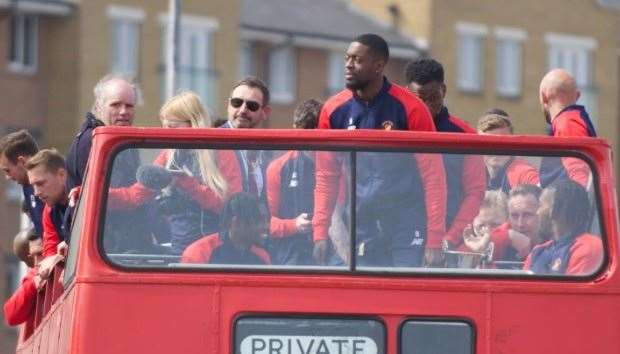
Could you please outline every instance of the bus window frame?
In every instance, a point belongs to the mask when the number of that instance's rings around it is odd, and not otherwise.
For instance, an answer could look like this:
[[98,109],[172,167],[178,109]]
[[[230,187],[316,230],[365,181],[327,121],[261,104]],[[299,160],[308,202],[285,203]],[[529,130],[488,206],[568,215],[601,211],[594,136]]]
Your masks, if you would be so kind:
[[90,189],[88,185],[88,169],[87,169],[83,179],[86,183],[82,185],[77,202],[75,206],[74,213],[71,223],[71,227],[69,243],[69,249],[68,250],[63,279],[63,285],[66,290],[74,281],[77,268],[79,252],[78,251],[85,218],[87,205],[86,200],[88,196],[88,190]]
[[[472,279],[499,279],[547,281],[580,282],[591,281],[599,277],[609,266],[609,248],[607,230],[607,221],[603,217],[600,178],[596,165],[587,154],[564,147],[557,147],[552,150],[526,149],[518,147],[511,149],[501,148],[493,151],[492,155],[498,155],[541,158],[546,157],[577,158],[586,163],[590,170],[596,209],[595,215],[599,220],[603,250],[603,256],[597,270],[587,275],[564,275],[514,274],[510,272],[493,272],[481,270],[474,272],[463,271],[459,272],[446,271],[442,272],[427,271],[432,268],[420,267],[420,271],[408,271],[394,267],[390,268],[378,268],[370,270],[366,267],[362,270],[356,269],[355,254],[355,181],[355,165],[357,153],[364,152],[408,153],[417,154],[444,154],[484,156],[490,154],[483,152],[487,147],[467,148],[444,146],[436,147],[384,146],[368,147],[368,142],[351,142],[365,145],[327,143],[323,144],[311,143],[253,142],[246,138],[241,141],[219,142],[186,142],[163,138],[158,138],[154,141],[136,141],[115,144],[109,152],[105,164],[105,172],[96,239],[97,251],[105,263],[111,268],[130,273],[186,273],[205,274],[240,273],[298,275],[310,275],[331,274],[351,276],[376,276],[392,278],[417,277]],[[351,174],[350,178],[351,188],[351,204],[350,253],[351,257],[349,266],[337,269],[324,267],[319,270],[306,270],[285,266],[274,266],[250,267],[239,265],[228,267],[157,267],[129,266],[117,263],[108,257],[103,246],[105,220],[107,216],[108,194],[113,164],[118,154],[126,149],[170,149],[172,144],[177,149],[197,149],[224,150],[291,151],[340,152],[350,154]]]

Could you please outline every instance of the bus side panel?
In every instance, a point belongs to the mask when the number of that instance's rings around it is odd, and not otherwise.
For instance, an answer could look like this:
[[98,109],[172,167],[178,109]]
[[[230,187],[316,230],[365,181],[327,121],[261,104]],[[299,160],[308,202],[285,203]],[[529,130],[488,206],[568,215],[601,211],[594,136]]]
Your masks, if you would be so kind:
[[221,353],[218,344],[213,342],[213,338],[218,338],[218,293],[216,287],[189,285],[168,285],[148,284],[148,280],[140,279],[131,284],[82,284],[76,306],[79,310],[75,315],[75,331],[72,335],[77,344],[71,348],[71,353],[182,353],[186,354],[197,353]]
[[[405,319],[416,318],[456,319],[469,321],[475,328],[475,336],[486,335],[485,328],[486,295],[482,293],[442,291],[369,289],[349,289],[303,288],[301,284],[296,287],[263,287],[259,288],[227,287],[222,288],[222,353],[232,353],[234,319],[242,315],[277,316],[299,316],[304,317],[323,316],[341,318],[376,318],[385,323],[388,347],[388,353],[396,353],[399,326]],[[484,352],[484,346],[479,343],[478,348],[480,353]]]
[[[498,294],[493,296],[493,305],[491,343],[491,352],[496,353],[575,353],[620,354],[620,323],[617,318],[620,311],[620,295],[579,295],[538,293],[540,294]],[[536,340],[532,340],[534,333]]]
[[71,329],[73,325],[74,313],[78,310],[75,307],[75,299],[77,290],[77,286],[73,286],[66,295],[63,301],[62,314],[62,318],[63,322],[60,331],[58,341],[58,353],[64,354],[69,352],[69,346],[71,342]]

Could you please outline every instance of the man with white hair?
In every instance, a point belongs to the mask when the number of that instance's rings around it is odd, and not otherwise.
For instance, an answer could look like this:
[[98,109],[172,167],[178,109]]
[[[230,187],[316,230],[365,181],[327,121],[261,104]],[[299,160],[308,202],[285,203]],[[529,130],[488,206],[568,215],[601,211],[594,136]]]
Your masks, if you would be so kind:
[[66,161],[68,174],[67,183],[67,190],[70,191],[73,187],[82,185],[84,175],[92,143],[92,132],[96,127],[105,125],[118,126],[131,126],[134,120],[135,108],[139,95],[139,89],[133,81],[123,76],[112,74],[107,74],[94,86],[94,93],[95,99],[91,111],[86,114],[86,118],[68,151]]
[[[124,76],[113,74],[107,74],[93,88],[95,99],[91,111],[86,114],[86,119],[75,138],[66,157],[67,174],[67,192],[82,184],[92,144],[92,134],[94,129],[99,126],[132,126],[135,114],[135,108],[140,96],[139,88],[133,81]],[[106,216],[104,247],[107,252],[114,253],[131,251],[140,253],[149,251],[153,246],[151,235],[152,231],[146,220],[148,213],[148,205],[136,209],[122,212],[116,211],[109,211]],[[114,162],[114,169],[110,178],[110,185],[111,191],[132,186],[136,183],[136,173],[140,164],[140,160],[136,149],[127,149],[117,155]],[[71,210],[66,213],[64,222],[66,230],[70,230]],[[110,193],[110,198],[115,198],[114,193]]]

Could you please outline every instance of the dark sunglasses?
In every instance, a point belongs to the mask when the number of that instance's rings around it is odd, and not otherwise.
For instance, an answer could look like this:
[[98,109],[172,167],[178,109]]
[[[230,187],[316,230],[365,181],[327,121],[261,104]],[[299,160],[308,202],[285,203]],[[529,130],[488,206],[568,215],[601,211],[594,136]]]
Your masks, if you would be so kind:
[[260,109],[260,105],[258,102],[249,100],[245,100],[241,98],[230,98],[230,105],[235,108],[238,108],[242,106],[245,101],[246,106],[251,112],[255,112],[259,110]]

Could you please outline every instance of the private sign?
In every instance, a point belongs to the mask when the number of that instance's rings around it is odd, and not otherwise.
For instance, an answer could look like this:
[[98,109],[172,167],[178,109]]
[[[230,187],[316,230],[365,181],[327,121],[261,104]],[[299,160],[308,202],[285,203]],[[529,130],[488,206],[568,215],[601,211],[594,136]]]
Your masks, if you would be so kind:
[[367,337],[344,337],[322,336],[255,336],[247,336],[241,343],[240,350],[241,354],[378,354],[378,347],[375,341]]

